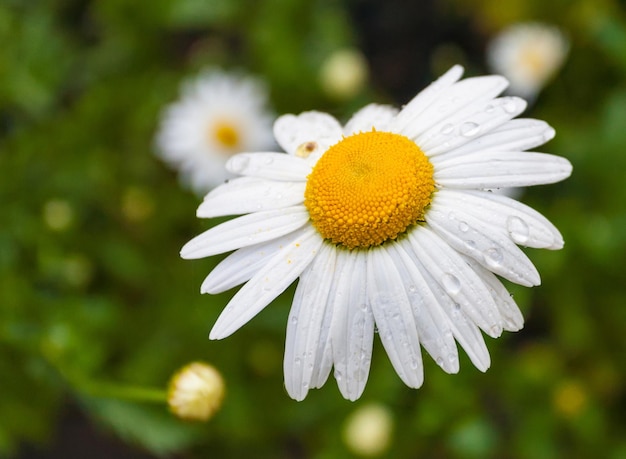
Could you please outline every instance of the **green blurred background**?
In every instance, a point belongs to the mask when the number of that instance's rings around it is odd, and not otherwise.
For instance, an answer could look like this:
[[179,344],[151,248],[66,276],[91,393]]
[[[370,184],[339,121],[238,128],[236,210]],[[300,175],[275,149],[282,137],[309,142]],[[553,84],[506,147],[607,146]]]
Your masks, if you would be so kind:
[[[379,457],[416,458],[626,458],[626,402],[624,388],[626,345],[626,5],[619,0],[442,0],[438,1],[226,0],[0,0],[0,458],[338,458],[355,456],[343,439],[346,421],[355,410],[374,403],[391,413],[393,439]],[[493,367],[482,375],[463,354],[459,375],[447,375],[425,357],[425,385],[417,391],[404,387],[376,341],[371,376],[363,397],[353,404],[342,399],[333,380],[300,403],[290,400],[282,386],[282,352],[292,288],[234,336],[214,343],[207,333],[232,292],[215,296],[199,295],[199,285],[220,257],[195,261],[179,260],[179,247],[213,223],[194,218],[200,198],[180,186],[177,175],[154,156],[154,138],[162,109],[178,97],[180,82],[208,66],[244,70],[267,80],[276,113],[324,110],[344,120],[366,102],[402,104],[454,62],[464,64],[467,76],[485,73],[485,44],[502,26],[530,19],[560,26],[570,40],[570,53],[557,78],[545,88],[525,115],[549,121],[558,136],[541,150],[567,157],[574,165],[573,177],[563,183],[527,190],[521,199],[546,215],[562,231],[567,245],[559,252],[527,250],[542,275],[543,285],[530,290],[509,285],[527,320],[524,330],[488,341]],[[174,371],[195,359],[215,364],[226,380],[227,397],[221,410],[207,423],[182,422],[169,413],[165,404],[133,400],[124,387],[163,390]],[[359,48],[368,61],[369,84],[352,97],[340,99],[325,93],[317,69],[332,52],[347,47]]]

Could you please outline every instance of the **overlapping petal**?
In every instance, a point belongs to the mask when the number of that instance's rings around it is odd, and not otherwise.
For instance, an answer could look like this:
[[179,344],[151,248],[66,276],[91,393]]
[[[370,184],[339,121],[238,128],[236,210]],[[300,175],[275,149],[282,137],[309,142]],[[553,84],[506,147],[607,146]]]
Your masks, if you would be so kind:
[[323,241],[314,229],[310,227],[306,227],[295,233],[288,243],[275,253],[273,257],[237,292],[222,312],[209,335],[211,339],[221,339],[230,335],[246,323],[279,295],[299,276],[315,257]]
[[304,206],[295,206],[268,211],[252,213],[231,220],[208,230],[188,242],[181,250],[181,257],[188,259],[201,258],[226,252],[278,238],[295,230],[305,225],[309,219],[309,214]]
[[[304,271],[300,277],[289,316],[287,328],[284,362],[285,386],[290,396],[296,400],[302,400],[317,381],[313,382],[314,376],[322,371],[321,366],[330,333],[330,320],[332,316],[332,306],[329,302],[329,294],[335,278],[336,252],[330,245],[322,244],[319,254]],[[331,365],[328,365],[327,377]]]
[[231,215],[240,215],[248,213],[278,209],[303,203],[304,199],[305,182],[271,181],[254,177],[241,177],[233,179],[209,192],[197,210],[197,216],[201,218],[208,218]]

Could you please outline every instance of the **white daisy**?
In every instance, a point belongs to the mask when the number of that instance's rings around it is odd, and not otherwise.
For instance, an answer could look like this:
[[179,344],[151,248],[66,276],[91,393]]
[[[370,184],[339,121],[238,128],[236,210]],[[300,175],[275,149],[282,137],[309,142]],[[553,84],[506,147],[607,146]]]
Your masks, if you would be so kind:
[[492,39],[487,48],[486,56],[488,65],[493,72],[504,75],[510,82],[509,93],[530,99],[534,97],[556,73],[562,65],[568,52],[569,42],[557,27],[538,23],[519,23],[510,26],[502,31]]
[[214,70],[208,70],[193,79],[184,83],[180,99],[165,109],[156,141],[158,153],[166,162],[180,171],[183,181],[198,193],[202,195],[232,176],[226,170],[224,166],[226,162],[233,154],[248,151],[270,149],[275,148],[271,126],[274,118],[268,109],[268,96],[266,88],[260,80],[251,77]]
[[524,152],[553,138],[554,130],[545,122],[532,119],[511,119],[525,110],[526,102],[516,97],[495,98],[508,84],[502,76],[485,76],[458,81],[464,70],[457,65],[400,110],[372,104],[357,112],[344,128],[331,116],[316,112],[282,116],[274,123],[275,138],[287,153],[246,153],[232,157],[226,165],[231,172],[243,175],[211,191],[197,210],[199,218],[246,214],[219,225],[192,239],[181,251],[182,258],[200,258],[235,250],[208,275],[200,291],[215,294],[245,283],[222,312],[209,336],[217,340],[234,333],[299,278],[288,322],[284,366],[286,388],[291,397],[302,401],[310,388],[322,387],[334,365],[334,375],[343,396],[353,401],[361,395],[368,377],[375,329],[399,377],[410,387],[418,388],[424,380],[420,344],[446,372],[455,373],[460,369],[455,339],[478,369],[485,371],[491,363],[481,332],[496,338],[504,330],[518,331],[523,325],[522,314],[496,275],[529,287],[541,283],[537,270],[518,246],[558,249],[564,245],[559,231],[538,212],[514,200],[485,190],[506,186],[528,186],[563,181],[573,170],[568,160],[544,153]]

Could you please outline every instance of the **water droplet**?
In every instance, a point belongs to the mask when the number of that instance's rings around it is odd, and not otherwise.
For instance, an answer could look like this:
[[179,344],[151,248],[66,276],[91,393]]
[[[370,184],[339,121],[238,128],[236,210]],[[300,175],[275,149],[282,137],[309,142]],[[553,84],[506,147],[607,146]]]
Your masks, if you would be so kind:
[[508,99],[508,100],[504,102],[502,106],[505,111],[506,112],[510,114],[511,114],[517,111],[518,107],[518,105],[515,99]]
[[298,323],[298,318],[296,316],[292,316],[291,319],[291,323],[295,325],[296,324]]
[[448,135],[452,133],[454,129],[454,125],[450,123],[446,123],[448,124],[443,125],[440,131],[442,133],[440,134]]
[[242,155],[238,155],[231,158],[228,164],[230,171],[234,173],[243,173],[249,165],[250,159],[246,156]]
[[473,240],[467,240],[465,246],[470,250],[475,250],[476,248],[476,242]]
[[301,364],[301,360],[300,358],[296,358],[294,359],[294,363],[296,366],[300,366]]
[[470,137],[475,136],[480,131],[480,127],[477,123],[473,122],[466,122],[461,125],[460,131],[463,136]]
[[489,105],[485,108],[485,112],[488,113],[492,113],[494,110],[495,109],[493,105],[489,104],[491,105]]
[[458,312],[461,310],[461,306],[460,303],[456,303],[455,301],[454,305],[454,309],[457,313]]
[[440,366],[443,366],[444,361],[443,360],[441,357],[439,357],[436,359],[436,363]]
[[486,261],[489,266],[493,268],[497,268],[501,266],[504,257],[500,249],[496,248],[490,248],[485,251]]
[[520,218],[516,216],[509,216],[506,221],[507,229],[513,241],[518,244],[525,244],[529,239],[530,230],[528,225]]
[[469,226],[465,221],[461,221],[460,223],[459,221],[459,230],[462,232],[466,232],[469,230]]
[[490,333],[492,337],[498,337],[501,335],[502,331],[502,327],[498,325],[494,325],[490,327]]
[[416,359],[412,359],[410,363],[410,365],[411,369],[415,370],[418,369],[419,365],[419,363]]
[[453,296],[457,295],[461,289],[461,283],[459,279],[454,275],[449,273],[445,273],[442,277],[442,284],[447,293]]
[[265,159],[264,162],[266,165],[269,165],[273,163],[274,162],[274,158],[268,155]]
[[447,358],[450,363],[454,363],[457,359],[457,355],[453,353],[449,353]]
[[415,293],[417,289],[415,285],[411,284],[408,287],[408,291],[411,293]]

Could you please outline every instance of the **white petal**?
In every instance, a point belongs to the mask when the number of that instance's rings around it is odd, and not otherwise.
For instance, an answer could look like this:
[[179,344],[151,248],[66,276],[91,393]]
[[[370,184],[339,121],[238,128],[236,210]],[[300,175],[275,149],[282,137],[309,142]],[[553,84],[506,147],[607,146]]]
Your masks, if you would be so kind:
[[335,275],[336,249],[329,244],[322,244],[318,254],[313,261],[303,272],[298,283],[289,317],[287,329],[284,362],[285,385],[287,391],[292,398],[299,401],[304,399],[310,387],[313,375],[319,372],[319,368],[330,333],[330,325],[324,319],[332,317],[328,302],[329,294]]
[[402,132],[409,123],[433,103],[438,97],[452,86],[463,74],[463,69],[460,65],[455,65],[443,75],[419,93],[407,104],[404,107],[397,116],[392,126],[393,132]]
[[400,133],[412,139],[416,139],[433,126],[452,117],[458,112],[466,107],[471,110],[471,106],[484,107],[488,101],[496,97],[508,84],[505,78],[498,76],[484,76],[465,79],[454,84],[424,110],[418,113]]
[[271,210],[303,204],[306,182],[296,182],[274,181],[249,177],[241,177],[231,180],[208,193],[197,210],[197,216],[201,218],[209,218],[230,215],[238,215],[261,211]]
[[423,366],[418,335],[410,303],[398,270],[385,248],[375,248],[368,251],[367,270],[367,294],[382,343],[397,373],[407,386],[414,388],[420,387],[423,382]]
[[311,262],[316,255],[323,241],[315,229],[311,227],[307,227],[296,233],[288,245],[284,246],[280,251],[237,292],[222,312],[209,335],[210,339],[222,339],[233,333],[251,319],[289,286]]
[[416,263],[407,252],[413,250],[409,247],[403,247],[408,241],[404,239],[395,243],[387,245],[390,255],[393,259],[403,279],[404,287],[408,295],[421,344],[435,361],[448,373],[457,373],[459,369],[458,354],[452,331],[453,325],[440,305],[438,298],[434,296],[431,289],[419,270],[416,266]]
[[340,391],[345,398],[353,401],[359,398],[363,391],[368,378],[371,359],[374,330],[374,320],[370,306],[367,301],[366,286],[366,256],[364,251],[356,251],[338,250],[338,258],[346,258],[345,264],[336,281],[337,287],[333,297],[334,307],[331,332],[333,358],[335,369],[334,373]]
[[563,247],[563,239],[558,229],[537,211],[515,200],[503,195],[484,191],[465,190],[461,191],[451,190],[439,190],[435,195],[433,201],[445,205],[450,205],[462,208],[482,221],[491,225],[505,229],[514,243],[527,247],[553,249],[559,249]]
[[523,316],[517,305],[510,294],[500,280],[492,273],[480,265],[473,259],[466,257],[466,261],[475,272],[479,275],[490,291],[494,299],[502,318],[505,330],[512,331],[518,331],[523,327],[524,321]]
[[299,114],[297,116],[290,114],[284,115],[278,118],[274,124],[274,134],[279,144],[285,151],[291,155],[295,154],[299,146],[308,142],[316,142],[318,150],[325,151],[332,145],[340,140],[342,135],[342,128],[338,121],[333,117],[325,113],[310,111]]
[[201,287],[201,293],[208,293],[215,294],[223,292],[243,283],[247,281],[267,263],[283,246],[288,245],[293,237],[292,233],[277,239],[243,248],[237,250],[221,261],[210,273],[205,279]]
[[291,232],[305,225],[309,220],[309,214],[305,206],[296,206],[280,209],[254,213],[235,218],[210,229],[192,239],[181,250],[181,257],[187,259],[201,258],[225,252],[275,239]]
[[[472,362],[479,370],[486,371],[490,365],[490,356],[482,335],[475,323],[469,319],[459,303],[455,302],[434,278],[423,263],[420,254],[416,253],[412,244],[401,244],[413,261],[412,265],[418,269],[427,286],[422,292],[426,298],[436,298],[435,303],[425,302],[424,306],[432,309],[433,318],[439,309],[444,312],[453,334]],[[446,360],[437,358],[433,356],[439,365],[445,369]],[[422,284],[416,284],[416,288],[422,288]],[[431,294],[427,295],[429,289]]]
[[413,248],[420,260],[431,275],[454,301],[460,305],[463,312],[483,330],[492,337],[499,337],[502,331],[502,323],[495,303],[484,283],[470,268],[461,256],[438,236],[425,226],[421,226],[409,232],[408,237]]
[[226,168],[231,172],[235,174],[281,181],[304,181],[311,171],[311,165],[306,161],[300,158],[282,153],[241,153],[231,157],[226,164]]
[[372,131],[373,128],[380,131],[384,131],[388,130],[389,123],[394,119],[398,112],[397,108],[387,105],[369,104],[354,114],[345,126],[343,132],[347,135],[351,135],[360,132],[367,132]]
[[522,112],[526,107],[526,101],[513,97],[504,97],[488,101],[486,104],[472,104],[463,109],[456,112],[451,116],[442,120],[421,134],[415,141],[428,156],[438,155],[474,141],[481,136],[502,125]]
[[495,151],[466,155],[440,161],[436,157],[431,160],[435,169],[435,180],[440,186],[455,188],[489,189],[494,188],[538,185],[558,182],[570,176],[572,169],[572,165],[567,159],[554,155],[530,152],[496,152]]
[[467,212],[467,208],[454,201],[434,198],[426,217],[427,222],[444,240],[458,251],[475,259],[489,270],[502,276],[513,282],[529,287],[540,284],[540,275],[530,260],[515,244],[510,238],[504,226],[498,225],[489,225],[487,216],[483,219]]
[[539,146],[547,142],[553,138],[555,134],[554,129],[545,122],[540,120],[530,119],[513,119],[468,143],[457,147],[445,153],[441,158],[446,159],[471,153],[493,151],[522,151]]

